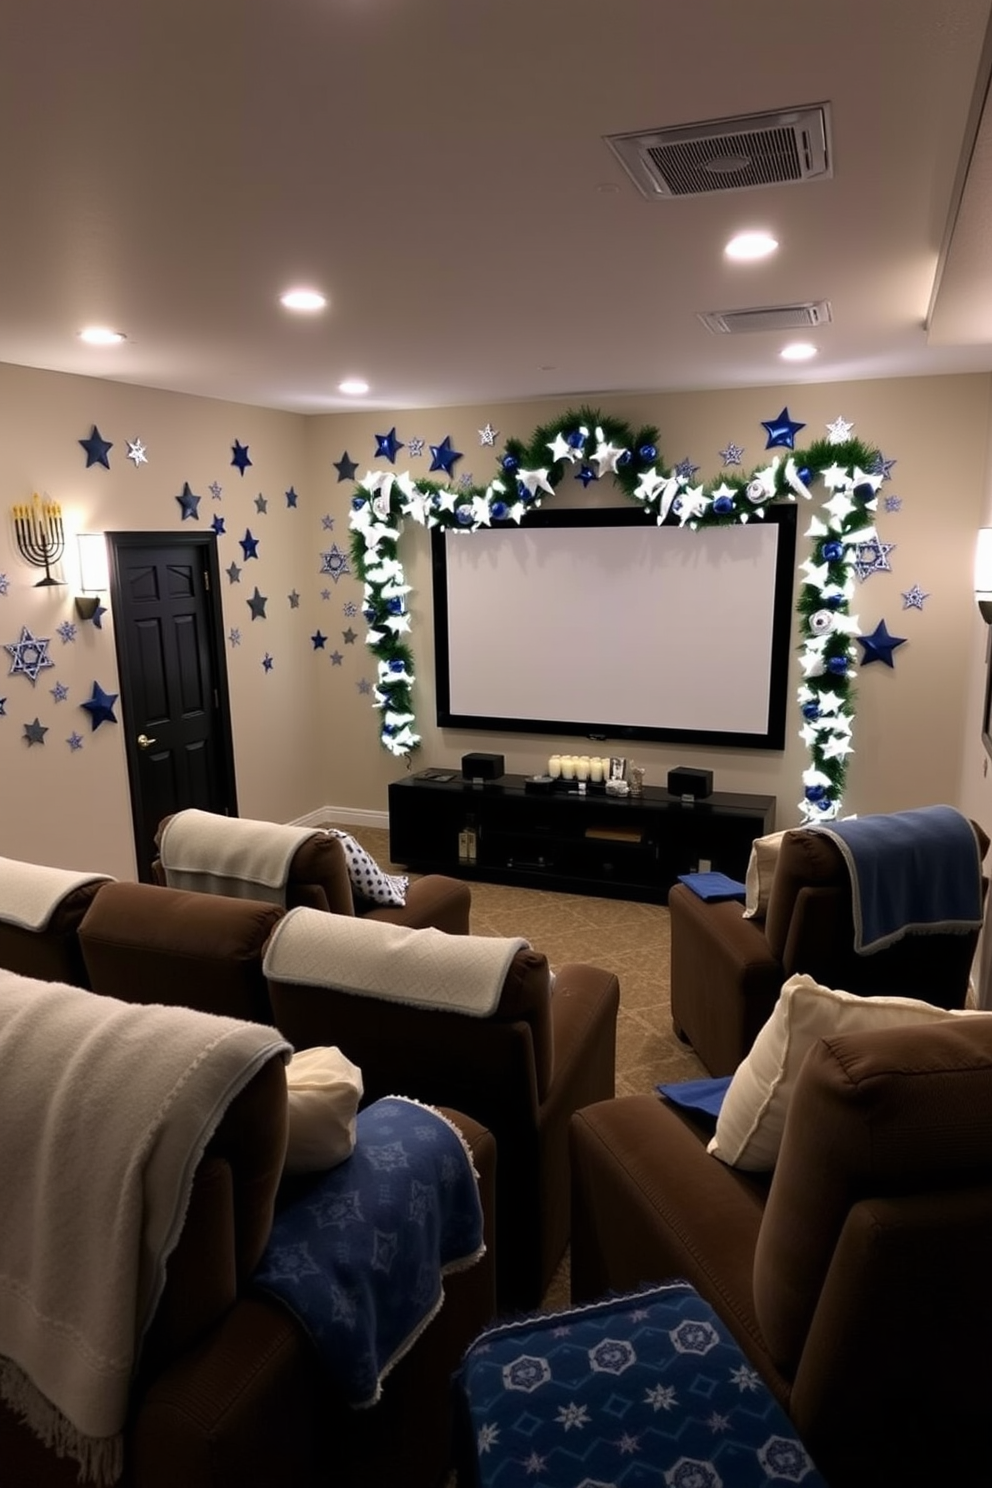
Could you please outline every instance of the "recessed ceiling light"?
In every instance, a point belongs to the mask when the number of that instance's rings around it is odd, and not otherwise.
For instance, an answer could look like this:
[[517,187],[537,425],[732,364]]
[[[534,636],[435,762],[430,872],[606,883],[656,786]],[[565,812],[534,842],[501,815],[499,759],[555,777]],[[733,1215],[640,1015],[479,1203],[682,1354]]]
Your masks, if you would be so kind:
[[280,298],[281,304],[288,309],[305,312],[314,312],[324,309],[327,303],[326,297],[316,290],[304,288],[297,288],[284,293]]
[[791,361],[802,361],[817,356],[817,348],[810,343],[798,342],[786,345],[780,352],[780,358]]
[[339,384],[339,390],[346,395],[357,396],[363,395],[369,391],[369,385],[365,380],[358,378],[347,378]]
[[126,339],[125,334],[105,327],[92,326],[85,328],[79,332],[79,338],[89,345],[104,346],[118,344]]
[[724,251],[726,256],[736,261],[751,261],[763,258],[774,252],[778,246],[778,241],[767,232],[754,230],[739,233],[727,243]]

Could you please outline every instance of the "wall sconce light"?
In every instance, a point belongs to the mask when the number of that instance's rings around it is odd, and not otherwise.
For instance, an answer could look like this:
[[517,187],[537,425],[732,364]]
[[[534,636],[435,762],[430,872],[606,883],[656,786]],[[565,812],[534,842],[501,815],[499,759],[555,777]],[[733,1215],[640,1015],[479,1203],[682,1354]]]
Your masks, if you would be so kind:
[[77,534],[81,593],[75,597],[75,609],[81,620],[92,620],[99,606],[99,596],[109,588],[109,582],[105,540],[103,534]]
[[992,528],[983,528],[978,531],[975,553],[974,572],[974,583],[975,595],[981,615],[987,624],[992,624]]

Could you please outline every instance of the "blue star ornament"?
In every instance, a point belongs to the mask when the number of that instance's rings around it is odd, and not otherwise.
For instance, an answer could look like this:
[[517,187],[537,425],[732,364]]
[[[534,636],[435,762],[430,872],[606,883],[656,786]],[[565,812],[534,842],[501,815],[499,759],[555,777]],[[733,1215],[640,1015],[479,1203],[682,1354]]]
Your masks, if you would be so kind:
[[184,482],[183,491],[175,498],[180,505],[183,522],[189,519],[199,520],[198,508],[201,498],[193,493],[188,482]]
[[794,448],[795,433],[805,427],[805,423],[792,420],[787,407],[784,407],[776,419],[761,422],[768,436],[765,448],[781,447]]
[[284,493],[288,509],[297,509],[298,499],[298,492],[297,494],[292,486]]
[[[376,434],[376,457],[384,457],[394,464],[398,450],[404,447],[403,443],[396,436],[396,429],[394,425],[388,434]],[[345,479],[344,475],[339,475],[339,479]]]
[[871,634],[858,636],[857,640],[863,648],[862,666],[866,666],[874,662],[882,662],[890,668],[894,668],[892,654],[895,649],[905,643],[905,638],[890,636],[883,618]]
[[253,464],[249,456],[249,447],[246,445],[242,446],[236,438],[232,447],[232,457],[231,464],[237,468],[243,478],[245,469]]
[[94,681],[92,697],[79,705],[90,713],[93,732],[104,722],[118,722],[113,712],[113,706],[117,700],[118,695],[105,692],[96,680]]
[[96,425],[94,423],[90,437],[78,441],[87,453],[86,469],[98,464],[109,470],[109,451],[113,446],[112,442],[107,441],[102,438]]
[[44,745],[44,736],[48,730],[47,726],[42,726],[38,717],[36,716],[35,720],[31,723],[24,724],[24,737],[27,741],[29,747],[34,744],[39,744]]
[[266,611],[267,597],[261,595],[256,585],[252,596],[247,602],[251,613],[252,621],[259,618],[266,619]]
[[429,468],[431,472],[442,469],[449,477],[453,476],[453,464],[462,457],[462,453],[452,449],[450,436],[445,436],[444,440],[438,445],[429,445],[432,457],[432,462]]
[[212,520],[211,527],[216,536],[220,536],[225,534],[225,519],[219,515],[215,515]]
[[240,545],[242,548],[245,561],[252,558],[257,559],[258,555],[257,550],[259,540],[251,534],[250,529],[246,529],[245,538],[240,540]]
[[[354,480],[358,462],[350,459],[346,449],[340,460],[332,463],[338,474],[337,479],[339,483]],[[387,436],[375,436],[379,439]],[[395,434],[395,429],[391,432]]]

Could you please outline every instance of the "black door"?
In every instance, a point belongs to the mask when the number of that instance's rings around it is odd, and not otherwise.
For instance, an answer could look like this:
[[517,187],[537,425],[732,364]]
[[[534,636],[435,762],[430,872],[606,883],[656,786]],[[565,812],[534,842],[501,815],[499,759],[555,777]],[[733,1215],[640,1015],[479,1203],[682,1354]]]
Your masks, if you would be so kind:
[[138,877],[150,882],[155,833],[163,816],[190,807],[236,816],[237,810],[216,544],[214,534],[110,533],[106,535],[120,683],[120,705],[125,732]]

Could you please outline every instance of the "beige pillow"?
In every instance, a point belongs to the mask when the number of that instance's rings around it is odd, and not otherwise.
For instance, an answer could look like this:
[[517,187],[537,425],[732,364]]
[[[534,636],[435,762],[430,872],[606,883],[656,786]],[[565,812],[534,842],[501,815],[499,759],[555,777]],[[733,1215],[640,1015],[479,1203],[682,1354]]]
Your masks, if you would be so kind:
[[355,1145],[357,1108],[363,1092],[362,1072],[335,1047],[316,1047],[294,1053],[287,1069],[289,1132],[285,1169],[288,1173],[295,1174],[327,1170],[339,1164],[351,1155]]
[[948,1011],[918,1000],[896,997],[864,997],[822,986],[806,975],[795,975],[786,982],[770,1018],[760,1030],[751,1049],[735,1073],[722,1104],[714,1136],[706,1149],[728,1165],[751,1171],[769,1171],[775,1166],[790,1100],[801,1065],[811,1045],[821,1037],[851,1032],[889,1029],[967,1015]]
[[775,869],[784,832],[783,830],[754,840],[747,869],[745,882],[746,892],[744,918],[765,918]]

